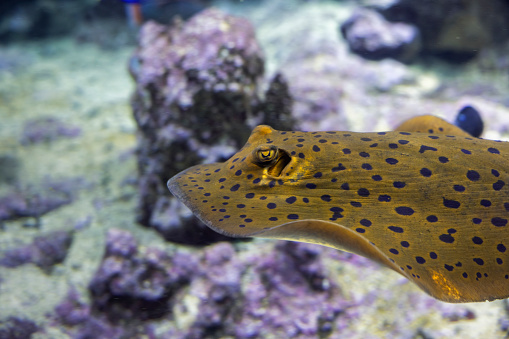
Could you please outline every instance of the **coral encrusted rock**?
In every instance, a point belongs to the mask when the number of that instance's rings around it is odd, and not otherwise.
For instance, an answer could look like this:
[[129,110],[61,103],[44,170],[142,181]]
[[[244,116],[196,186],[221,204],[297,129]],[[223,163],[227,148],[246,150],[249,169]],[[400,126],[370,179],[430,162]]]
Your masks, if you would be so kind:
[[277,112],[270,108],[290,105],[286,97],[274,102],[273,92],[278,91],[286,95],[284,79],[276,76],[269,90],[270,104],[265,104],[260,93],[264,69],[263,54],[256,40],[253,27],[246,19],[227,15],[214,9],[204,11],[185,22],[177,22],[170,27],[150,22],[144,25],[141,30],[138,49],[130,62],[130,71],[136,83],[136,88],[132,98],[133,111],[139,130],[138,139],[139,203],[137,213],[137,221],[144,226],[153,227],[169,241],[192,244],[204,244],[227,238],[208,229],[168,192],[166,181],[178,172],[199,163],[224,161],[243,145],[255,125],[269,120],[275,128],[280,127],[271,122],[282,121],[282,125],[287,128],[291,127],[288,108]]
[[130,319],[138,319],[142,320],[159,318],[165,316],[170,310],[168,303],[177,289],[189,282],[194,267],[192,258],[182,253],[177,253],[170,258],[167,254],[154,248],[149,249],[146,253],[139,254],[137,242],[129,232],[117,229],[110,229],[107,236],[106,251],[102,262],[89,286],[90,293],[93,301],[92,310],[96,313],[105,314],[110,322],[115,323]]
[[10,249],[5,252],[0,260],[0,266],[12,268],[29,263],[33,263],[42,269],[47,272],[51,271],[53,266],[64,261],[67,255],[68,251],[72,244],[73,238],[73,232],[63,231],[55,231],[48,234],[36,237],[31,244]]
[[505,42],[509,39],[509,23],[507,19],[509,15],[509,3],[505,0],[494,0],[482,2],[475,0],[453,0],[431,1],[405,0],[393,0],[382,3],[372,0],[374,6],[388,21],[415,25],[421,33],[422,41],[422,53],[437,55],[453,61],[465,61],[471,59],[482,49]]
[[345,22],[341,26],[341,32],[348,44],[351,51],[369,60],[381,60],[387,58],[392,58],[403,62],[410,61],[415,58],[420,51],[420,47],[421,43],[419,30],[414,26],[410,24],[397,22],[393,23],[389,22],[380,14],[374,11],[368,10],[362,10],[355,13]]

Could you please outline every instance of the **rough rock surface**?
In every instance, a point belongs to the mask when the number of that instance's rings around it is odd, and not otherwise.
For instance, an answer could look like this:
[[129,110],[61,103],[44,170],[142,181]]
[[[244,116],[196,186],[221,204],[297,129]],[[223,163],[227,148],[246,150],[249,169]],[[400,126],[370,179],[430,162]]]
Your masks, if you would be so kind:
[[164,252],[153,249],[146,252],[144,256],[138,255],[137,243],[130,233],[122,230],[113,229],[108,232],[105,256],[101,265],[89,285],[89,289],[93,299],[92,310],[106,315],[109,321],[116,323],[129,319],[138,319],[142,320],[160,318],[169,312],[168,302],[176,291],[189,282],[194,267],[192,258],[179,253],[170,258]]
[[392,23],[388,21],[380,14],[371,10],[360,10],[355,13],[345,22],[341,26],[341,33],[343,37],[347,42],[352,52],[361,56],[369,60],[381,60],[387,58],[392,58],[404,62],[412,61],[420,52],[421,42],[419,30],[414,26],[410,24],[398,22]]
[[285,76],[281,73],[277,73],[270,82],[269,87],[265,94],[265,99],[258,108],[263,117],[263,123],[281,130],[290,130],[296,126],[297,122],[293,115],[294,102],[294,97],[295,93],[291,94],[291,89]]
[[[354,324],[362,320],[363,312],[370,309],[380,293],[398,293],[398,291],[374,290],[373,294],[357,295],[335,283],[332,276],[337,273],[326,268],[328,260],[340,260],[351,263],[354,267],[368,269],[374,265],[364,258],[309,244],[289,242],[277,242],[264,246],[263,254],[241,255],[231,243],[225,242],[209,246],[203,251],[191,253],[180,249],[168,254],[151,247],[141,249],[130,232],[112,228],[108,233],[104,258],[89,286],[91,305],[81,299],[73,289],[69,290],[67,296],[56,308],[52,316],[56,323],[67,327],[73,338],[93,337],[106,334],[113,338],[134,337],[144,335],[175,339],[196,338],[325,338],[336,332],[343,336],[358,335],[360,330]],[[425,313],[430,306],[451,322],[477,318],[475,313],[463,307],[451,308],[446,304],[431,299],[419,292],[412,296],[416,314]],[[391,326],[404,328],[408,320],[402,317]],[[163,322],[153,322],[164,318],[180,325],[165,327]],[[406,331],[401,337],[411,337],[419,334]]]
[[41,329],[32,321],[27,319],[12,317],[8,317],[10,318],[4,320],[0,320],[0,338],[18,339],[22,339],[31,338],[33,334],[39,331]]
[[[354,304],[345,299],[340,288],[331,283],[320,256],[325,249],[305,244],[281,242],[260,258],[238,256],[233,246],[225,242],[209,247],[204,252],[191,254],[176,250],[171,256],[153,248],[147,248],[141,251],[130,232],[114,229],[108,232],[105,255],[101,264],[89,286],[92,304],[88,306],[72,289],[55,310],[55,320],[64,325],[71,327],[75,337],[97,333],[99,329],[116,335],[132,335],[145,326],[143,333],[151,333],[142,321],[170,317],[179,321],[187,318],[184,328],[167,329],[160,335],[165,338],[217,338],[223,336],[231,336],[237,338],[254,338],[276,335],[283,337],[312,336],[329,333],[337,320],[344,323],[359,316],[347,310]],[[198,314],[180,307],[187,303],[190,307],[199,309]]]
[[32,263],[36,265],[47,272],[49,272],[54,265],[63,262],[72,243],[73,239],[73,235],[71,232],[63,231],[55,231],[45,235],[36,237],[31,244],[11,249],[6,251],[0,261],[0,266],[12,268],[28,263]]
[[63,206],[72,203],[79,184],[75,182],[80,180],[73,180],[67,180],[55,181],[49,180],[42,185],[34,186],[29,186],[22,188],[15,188],[0,197],[0,228],[3,221],[29,217],[35,218],[35,223],[30,226],[40,227],[40,219],[44,214]]
[[380,7],[376,2],[372,2],[387,19],[393,22],[402,22],[412,24],[418,27],[422,37],[423,53],[439,55],[454,60],[466,60],[477,54],[483,48],[507,41],[509,37],[509,5],[507,1],[501,0],[495,0],[484,2],[480,2],[476,0],[453,0],[431,1],[401,0],[393,0]]
[[[254,125],[269,120],[276,129],[280,119],[282,127],[291,128],[291,120],[283,117],[289,110],[264,112],[272,107],[265,105],[260,97],[261,83],[264,72],[263,54],[256,40],[253,28],[247,20],[224,14],[217,10],[206,10],[182,25],[164,26],[149,22],[142,28],[138,50],[131,61],[130,70],[136,82],[136,89],[132,98],[132,106],[139,129],[138,163],[140,196],[137,221],[143,225],[153,227],[167,239],[176,242],[203,244],[226,238],[205,227],[168,193],[166,182],[169,178],[180,171],[198,163],[224,161],[243,145]],[[268,91],[286,90],[280,76]]]

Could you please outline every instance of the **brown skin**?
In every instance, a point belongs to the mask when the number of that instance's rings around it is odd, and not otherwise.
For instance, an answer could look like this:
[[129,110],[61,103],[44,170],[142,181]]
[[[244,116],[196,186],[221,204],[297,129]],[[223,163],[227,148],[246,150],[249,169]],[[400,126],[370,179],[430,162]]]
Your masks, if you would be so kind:
[[418,129],[433,126],[433,133],[400,132],[368,133],[338,132],[280,132],[266,126],[257,126],[242,149],[225,163],[194,166],[170,179],[168,188],[211,228],[228,236],[273,238],[315,243],[363,255],[400,273],[435,298],[449,302],[467,302],[500,299],[509,297],[509,173],[509,143],[449,135],[458,128],[440,119],[436,120],[427,117]]

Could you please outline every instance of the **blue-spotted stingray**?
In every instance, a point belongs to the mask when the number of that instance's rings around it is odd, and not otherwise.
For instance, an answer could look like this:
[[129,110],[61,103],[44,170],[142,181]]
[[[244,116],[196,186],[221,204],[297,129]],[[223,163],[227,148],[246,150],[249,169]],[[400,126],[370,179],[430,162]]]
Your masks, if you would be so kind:
[[509,143],[475,138],[459,128],[433,116],[423,116],[405,122],[394,131],[374,133],[277,131],[264,124],[255,128],[244,147],[226,162],[193,166],[168,180],[169,190],[189,207],[203,222],[216,231],[229,236],[272,238],[319,244],[362,255],[390,268],[408,278],[433,297],[446,302],[475,302],[509,297],[509,184]]

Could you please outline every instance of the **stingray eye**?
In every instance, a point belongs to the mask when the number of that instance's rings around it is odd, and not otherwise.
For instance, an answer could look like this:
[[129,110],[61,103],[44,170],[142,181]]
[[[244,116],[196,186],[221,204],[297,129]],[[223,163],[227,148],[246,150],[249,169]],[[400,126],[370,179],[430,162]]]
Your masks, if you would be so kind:
[[265,166],[269,165],[277,159],[278,155],[278,148],[274,146],[269,146],[271,147],[261,147],[256,150],[255,151],[254,157],[257,164],[261,166]]

